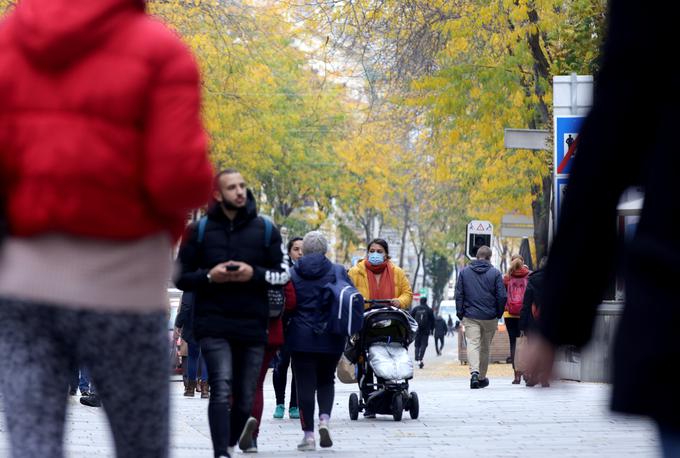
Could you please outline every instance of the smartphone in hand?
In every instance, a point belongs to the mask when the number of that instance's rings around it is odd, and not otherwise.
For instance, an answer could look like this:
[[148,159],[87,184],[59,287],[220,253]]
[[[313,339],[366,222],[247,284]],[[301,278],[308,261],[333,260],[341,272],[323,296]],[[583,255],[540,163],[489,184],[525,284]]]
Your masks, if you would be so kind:
[[239,265],[227,265],[226,268],[227,271],[238,271],[240,267]]

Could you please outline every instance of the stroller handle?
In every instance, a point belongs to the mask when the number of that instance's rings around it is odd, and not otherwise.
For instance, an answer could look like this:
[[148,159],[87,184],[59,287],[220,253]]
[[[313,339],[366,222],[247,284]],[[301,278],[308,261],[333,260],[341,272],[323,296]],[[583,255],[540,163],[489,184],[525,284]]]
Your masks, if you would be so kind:
[[363,301],[367,304],[371,304],[368,310],[387,307],[392,307],[396,309],[397,307],[393,306],[392,304],[392,300],[390,299],[371,299]]

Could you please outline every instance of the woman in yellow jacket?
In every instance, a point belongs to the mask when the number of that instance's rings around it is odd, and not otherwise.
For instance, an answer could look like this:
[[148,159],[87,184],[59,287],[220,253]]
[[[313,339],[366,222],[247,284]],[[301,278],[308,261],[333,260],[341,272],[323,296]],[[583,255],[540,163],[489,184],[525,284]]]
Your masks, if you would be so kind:
[[[390,261],[388,243],[382,239],[375,239],[368,244],[366,258],[360,261],[350,269],[348,274],[354,284],[365,299],[388,299],[392,301],[392,305],[407,310],[411,307],[413,293],[408,280],[403,270]],[[366,304],[367,309],[371,304]]]

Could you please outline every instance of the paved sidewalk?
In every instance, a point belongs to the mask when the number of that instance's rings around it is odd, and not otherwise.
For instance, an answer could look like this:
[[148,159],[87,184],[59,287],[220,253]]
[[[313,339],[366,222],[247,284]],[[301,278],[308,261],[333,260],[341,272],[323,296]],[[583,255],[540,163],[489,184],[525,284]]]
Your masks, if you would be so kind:
[[[410,387],[420,395],[420,418],[412,421],[406,412],[401,422],[394,422],[391,417],[379,417],[375,420],[350,421],[347,406],[349,394],[356,390],[355,386],[338,384],[331,428],[334,444],[333,449],[303,454],[294,449],[302,434],[297,420],[273,420],[274,396],[270,378],[265,382],[265,410],[259,445],[261,457],[310,457],[322,456],[355,457],[359,456],[422,457],[616,457],[626,456],[655,457],[657,444],[653,428],[645,421],[612,415],[606,410],[609,387],[605,385],[569,382],[557,383],[546,389],[511,385],[509,377],[492,378],[489,388],[470,391],[468,379],[461,377],[446,379],[436,373],[437,368],[456,356],[450,339],[443,357],[435,357],[433,341],[428,349],[425,370],[416,369],[416,377]],[[182,397],[181,383],[172,383],[172,458],[212,457],[207,419],[207,400]],[[67,421],[66,445],[69,457],[114,456],[106,419],[102,410],[81,406],[75,397],[70,399]],[[0,421],[0,457],[9,456],[4,417]]]

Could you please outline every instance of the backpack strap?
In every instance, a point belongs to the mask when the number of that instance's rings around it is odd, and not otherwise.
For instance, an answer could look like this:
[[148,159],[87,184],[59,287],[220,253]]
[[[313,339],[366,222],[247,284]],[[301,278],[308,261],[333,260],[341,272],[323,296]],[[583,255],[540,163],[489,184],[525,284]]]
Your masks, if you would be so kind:
[[262,216],[259,217],[263,220],[264,224],[265,231],[264,236],[265,248],[270,248],[273,229],[273,225],[270,219],[266,217]]
[[207,216],[202,216],[198,223],[198,229],[197,242],[201,245],[204,239],[207,222]]

